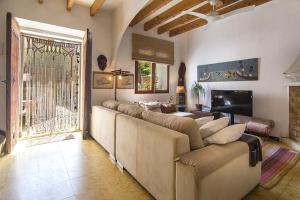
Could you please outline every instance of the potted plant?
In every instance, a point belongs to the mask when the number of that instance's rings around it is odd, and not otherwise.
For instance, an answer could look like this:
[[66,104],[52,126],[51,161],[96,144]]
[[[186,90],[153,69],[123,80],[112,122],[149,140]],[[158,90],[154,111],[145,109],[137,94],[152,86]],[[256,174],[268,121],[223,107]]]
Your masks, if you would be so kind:
[[192,95],[196,97],[197,99],[196,109],[198,110],[202,110],[202,104],[200,104],[200,96],[204,96],[205,95],[205,91],[203,87],[199,82],[195,81],[194,84],[193,84],[191,89]]

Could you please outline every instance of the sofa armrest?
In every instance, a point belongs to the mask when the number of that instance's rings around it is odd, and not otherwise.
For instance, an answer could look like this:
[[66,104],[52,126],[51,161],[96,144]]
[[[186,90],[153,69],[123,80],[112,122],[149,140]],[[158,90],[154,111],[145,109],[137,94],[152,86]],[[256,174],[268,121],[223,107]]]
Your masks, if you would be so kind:
[[211,145],[188,153],[181,156],[179,161],[176,164],[176,200],[198,200],[203,199],[207,200],[212,199],[240,199],[245,195],[259,183],[261,171],[261,163],[258,163],[256,167],[251,167],[249,164],[249,149],[247,144],[239,141],[223,145]]
[[235,142],[224,145],[210,145],[204,148],[199,149],[188,153],[181,156],[179,161],[183,164],[191,166],[195,168],[196,174],[198,178],[202,178],[208,175],[224,165],[229,162],[233,159],[245,153],[248,153],[249,151],[248,145],[246,143],[237,141],[239,142]]

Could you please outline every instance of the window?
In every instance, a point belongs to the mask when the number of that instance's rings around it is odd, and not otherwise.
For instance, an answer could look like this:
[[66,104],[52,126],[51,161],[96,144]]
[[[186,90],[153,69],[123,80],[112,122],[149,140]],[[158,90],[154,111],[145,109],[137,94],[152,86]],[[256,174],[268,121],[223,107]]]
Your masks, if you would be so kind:
[[135,72],[135,93],[139,94],[150,93],[168,93],[169,91],[169,65],[165,64],[155,63],[148,61],[136,61]]

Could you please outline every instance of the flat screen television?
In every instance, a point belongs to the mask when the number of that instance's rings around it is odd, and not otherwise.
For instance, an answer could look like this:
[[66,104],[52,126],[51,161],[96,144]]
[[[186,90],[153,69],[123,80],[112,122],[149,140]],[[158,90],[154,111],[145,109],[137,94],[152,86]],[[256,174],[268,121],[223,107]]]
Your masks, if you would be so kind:
[[246,116],[252,116],[253,114],[252,108],[253,96],[252,91],[236,90],[212,90],[211,93],[211,111],[213,112],[217,112],[228,113],[232,115],[232,119],[234,120],[233,116],[234,114]]

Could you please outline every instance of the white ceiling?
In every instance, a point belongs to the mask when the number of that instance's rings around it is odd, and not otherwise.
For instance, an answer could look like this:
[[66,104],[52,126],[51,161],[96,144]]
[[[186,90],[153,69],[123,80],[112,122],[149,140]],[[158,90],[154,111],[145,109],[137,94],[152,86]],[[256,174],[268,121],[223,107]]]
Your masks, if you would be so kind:
[[[102,8],[101,9],[109,11],[115,10],[114,9],[122,2],[127,0],[105,0],[105,1]],[[89,7],[93,4],[94,0],[75,0],[76,2],[77,3],[81,5]]]

